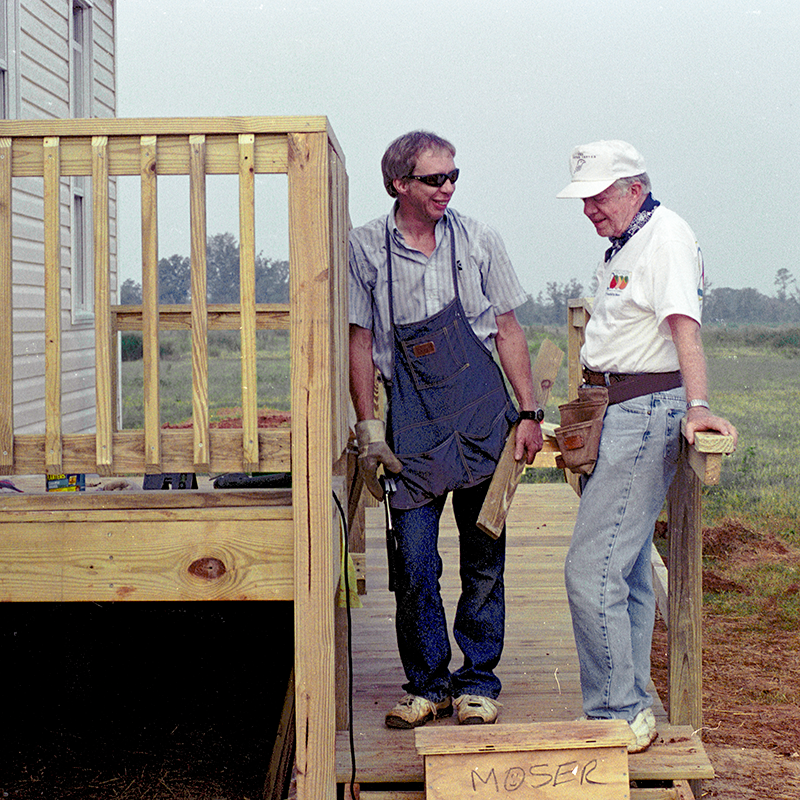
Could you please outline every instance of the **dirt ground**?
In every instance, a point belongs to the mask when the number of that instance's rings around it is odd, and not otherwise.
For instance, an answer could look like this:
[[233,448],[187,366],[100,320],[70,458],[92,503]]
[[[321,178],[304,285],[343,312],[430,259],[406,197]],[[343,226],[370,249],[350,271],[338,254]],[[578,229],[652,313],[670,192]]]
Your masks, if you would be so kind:
[[[717,775],[715,780],[703,782],[702,797],[730,800],[796,800],[800,794],[800,635],[797,630],[785,630],[776,618],[774,598],[763,597],[752,616],[736,618],[717,615],[707,603],[704,609],[703,634],[703,693],[704,725],[702,736]],[[754,563],[786,562],[800,563],[800,554],[774,538],[749,530],[736,521],[728,521],[717,527],[704,530],[704,553],[714,560],[703,572],[704,591],[729,591],[749,593],[750,588],[727,577],[739,566]],[[653,679],[666,706],[668,700],[666,648],[666,630],[659,619],[654,635],[653,658]],[[797,591],[791,585],[786,591]]]

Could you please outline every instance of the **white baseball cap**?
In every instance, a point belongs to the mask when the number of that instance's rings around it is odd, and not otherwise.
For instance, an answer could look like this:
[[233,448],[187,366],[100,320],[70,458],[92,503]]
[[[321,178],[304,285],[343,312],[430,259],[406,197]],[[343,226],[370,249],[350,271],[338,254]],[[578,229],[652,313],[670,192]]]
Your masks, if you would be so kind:
[[646,172],[645,162],[640,153],[629,143],[617,140],[595,142],[575,147],[570,158],[571,183],[556,196],[560,198],[586,198],[595,196],[609,187],[619,178],[632,177]]

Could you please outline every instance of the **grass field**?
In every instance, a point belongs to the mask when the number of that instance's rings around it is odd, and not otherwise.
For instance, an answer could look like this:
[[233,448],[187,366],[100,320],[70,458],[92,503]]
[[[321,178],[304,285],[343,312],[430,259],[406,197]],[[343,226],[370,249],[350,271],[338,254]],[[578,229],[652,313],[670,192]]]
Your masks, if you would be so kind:
[[[731,420],[739,429],[740,443],[736,453],[725,459],[719,486],[704,489],[704,520],[707,525],[725,517],[737,517],[779,534],[800,546],[800,471],[797,466],[797,454],[800,450],[800,429],[794,416],[800,404],[800,331],[745,328],[739,330],[705,329],[704,334],[713,410]],[[175,425],[191,418],[191,375],[190,342],[186,332],[162,336],[161,390],[161,421]],[[258,334],[258,381],[259,407],[289,410],[289,340],[287,331],[265,331]],[[240,367],[237,335],[224,333],[210,335],[209,393],[211,413],[240,406]],[[143,426],[142,361],[123,362],[123,416],[126,429]],[[547,408],[547,421],[559,423],[558,404],[567,401],[566,368],[563,364]],[[534,358],[543,339],[550,338],[567,353],[566,337],[563,332],[542,329],[529,331],[529,348]],[[531,482],[563,480],[558,470],[528,470],[525,478]]]

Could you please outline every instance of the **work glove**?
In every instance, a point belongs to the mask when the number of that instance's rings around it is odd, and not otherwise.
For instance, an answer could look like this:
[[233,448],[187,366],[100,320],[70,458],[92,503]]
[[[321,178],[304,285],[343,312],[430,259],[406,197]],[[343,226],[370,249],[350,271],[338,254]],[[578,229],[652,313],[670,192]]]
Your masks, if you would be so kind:
[[363,473],[366,485],[371,494],[379,500],[383,500],[384,492],[378,477],[378,466],[383,465],[386,470],[398,474],[403,468],[402,464],[389,447],[385,439],[385,423],[377,418],[358,422],[355,429],[358,446],[358,464]]

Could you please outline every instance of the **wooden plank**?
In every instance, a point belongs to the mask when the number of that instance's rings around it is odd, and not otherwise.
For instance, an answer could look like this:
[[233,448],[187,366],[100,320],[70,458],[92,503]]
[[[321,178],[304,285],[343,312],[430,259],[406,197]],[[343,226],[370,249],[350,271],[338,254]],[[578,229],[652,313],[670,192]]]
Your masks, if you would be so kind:
[[262,800],[281,800],[285,797],[284,790],[292,771],[295,734],[294,716],[295,712],[295,684],[293,671],[290,676],[268,768]]
[[545,722],[528,724],[505,724],[482,728],[478,726],[447,727],[426,726],[415,730],[415,747],[422,756],[442,754],[472,754],[486,751],[519,753],[526,750],[593,749],[597,747],[613,747],[625,745],[628,737],[627,723],[616,721],[582,721]]
[[295,599],[296,641],[314,641],[314,648],[295,648],[298,797],[331,800],[335,797],[334,744],[335,713],[333,600],[335,588],[333,569],[335,561],[331,508],[332,483],[331,406],[330,233],[328,223],[328,185],[327,140],[323,134],[289,134],[289,208],[290,242],[292,462],[295,516]]
[[326,116],[240,116],[234,117],[135,118],[73,119],[22,120],[0,120],[0,135],[16,137],[42,137],[47,135],[68,136],[89,136],[96,135],[100,126],[106,136],[144,136],[167,135],[263,133],[283,134],[294,133],[328,133],[330,129]]
[[12,243],[12,140],[3,136],[0,140],[0,307],[7,310],[0,318],[0,372],[5,378],[0,384],[0,471],[7,475],[12,468],[14,459],[13,440],[14,433],[13,420],[13,331],[12,298],[13,274]]
[[125,520],[94,525],[81,521],[63,522],[57,513],[43,523],[0,524],[0,599],[14,602],[123,601],[252,600],[291,600],[293,595],[293,520],[270,520],[269,526],[251,518],[217,520],[211,510],[202,515],[195,511],[197,519],[176,521],[169,516],[156,521],[144,521],[129,511]]
[[[289,304],[256,304],[256,329],[261,330],[288,330],[290,326],[290,315]],[[240,330],[242,323],[238,304],[209,304],[208,309],[208,330]],[[191,330],[191,310],[189,305],[159,305],[159,326],[161,330]],[[144,326],[142,306],[111,306],[115,321],[115,331],[143,331]]]
[[[482,530],[496,539],[502,534],[506,518],[518,484],[526,465],[524,460],[517,461],[514,456],[516,445],[516,424],[509,433],[476,524]],[[539,408],[545,408],[563,358],[563,353],[550,339],[545,339],[541,344],[533,369],[534,400]]]
[[[116,474],[141,474],[152,470],[145,457],[146,439],[144,430],[115,431],[112,438],[114,457],[112,472]],[[260,428],[258,435],[259,453],[258,472],[291,472],[291,432],[289,428],[276,429]],[[209,470],[216,473],[242,471],[241,431],[234,429],[213,429],[209,432],[212,457]],[[160,472],[193,472],[193,435],[191,429],[165,429],[160,432],[160,439],[166,442]],[[94,434],[67,434],[62,439],[62,465],[67,473],[92,473],[96,462],[96,439]],[[46,473],[44,435],[26,434],[15,436],[15,461],[13,470],[6,473],[18,475]]]
[[102,475],[110,473],[113,460],[114,399],[115,391],[112,338],[111,325],[110,288],[109,190],[107,137],[99,136],[92,139],[93,240],[94,258],[95,369],[96,439],[96,457],[95,470]]
[[78,522],[97,525],[110,521],[129,521],[133,513],[139,521],[196,520],[210,513],[222,524],[229,519],[249,520],[252,525],[262,520],[292,520],[291,490],[260,489],[211,491],[208,486],[197,490],[163,491],[141,489],[141,477],[131,479],[137,488],[113,492],[91,491],[68,493],[45,492],[43,476],[28,476],[18,482],[25,490],[25,496],[5,494],[0,495],[4,523],[14,524],[51,521],[57,512],[60,522]]
[[192,391],[194,472],[204,472],[208,470],[211,456],[210,451],[208,391],[207,264],[206,183],[205,170],[205,135],[193,135],[189,137],[190,143],[190,247],[191,281],[192,357]]
[[257,407],[256,328],[255,233],[254,136],[250,134],[241,134],[238,141],[239,186],[240,264],[241,344],[242,421],[243,472],[256,471],[258,460]]
[[[285,134],[250,133],[255,137],[254,158],[254,170],[256,174],[286,174],[288,164],[288,154]],[[141,136],[128,136],[112,135],[103,125],[94,125],[109,137],[109,174],[113,176],[139,175],[139,145]],[[159,138],[159,175],[186,175],[189,171],[189,150],[188,135],[172,136],[161,134]],[[209,135],[209,161],[206,174],[238,174],[238,135]],[[43,168],[42,139],[24,138],[14,140],[13,147],[14,160],[13,177],[41,177]],[[90,174],[91,155],[90,136],[65,139],[67,146],[62,174],[69,176]]]
[[668,493],[669,580],[669,628],[668,633],[669,653],[670,720],[674,724],[688,724],[698,731],[702,726],[702,568],[701,482],[688,464],[688,442],[681,436],[681,455],[676,476]]
[[334,381],[332,389],[333,443],[334,452],[341,454],[347,448],[350,432],[355,426],[355,415],[349,393],[349,320],[348,297],[349,263],[348,236],[351,225],[348,210],[348,181],[343,162],[337,155],[333,146],[329,144],[329,159],[331,176],[330,209],[331,255],[332,262],[331,303],[332,338],[334,359]]
[[157,143],[155,136],[143,136],[140,141],[140,153],[142,240],[142,308],[144,408],[145,454],[146,472],[159,473],[163,471],[161,467],[159,366],[158,261],[157,174],[156,149]]
[[586,800],[629,800],[630,792],[625,747],[584,750],[567,749],[542,752],[503,753],[483,752],[467,756],[452,754],[426,758],[426,800],[449,800],[484,794],[501,798],[518,797],[532,791],[541,800],[563,798],[568,791],[570,797]]
[[[734,449],[733,437],[706,431],[695,432],[695,440],[693,445],[688,451],[689,464],[704,485],[716,485],[720,481],[721,473],[722,455],[731,453]],[[686,417],[681,420],[681,429],[684,436],[686,428]]]
[[651,547],[651,565],[653,577],[653,587],[656,598],[657,606],[667,627],[669,626],[669,591],[668,587],[669,583],[668,571],[659,552],[654,544]]
[[60,145],[59,138],[50,136],[44,138],[44,232],[45,274],[44,278],[45,294],[45,449],[46,472],[53,474],[61,474],[61,385],[62,381],[61,346],[61,252],[60,197],[61,184],[59,151]]

